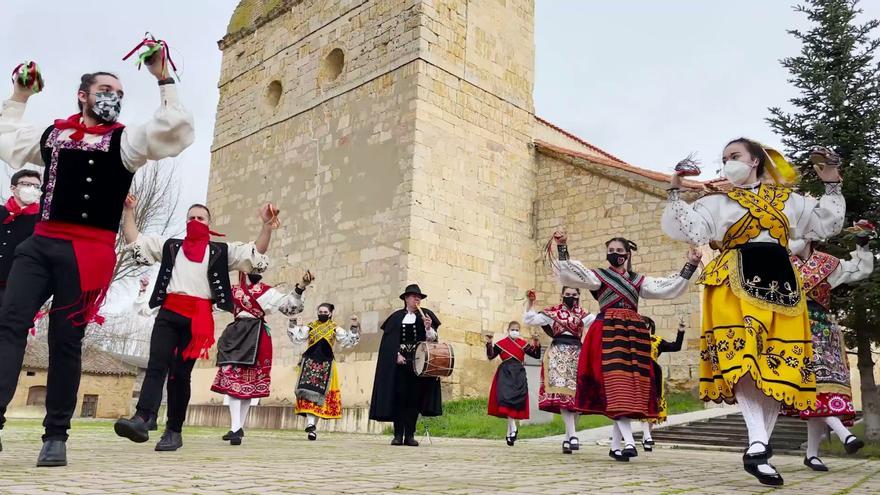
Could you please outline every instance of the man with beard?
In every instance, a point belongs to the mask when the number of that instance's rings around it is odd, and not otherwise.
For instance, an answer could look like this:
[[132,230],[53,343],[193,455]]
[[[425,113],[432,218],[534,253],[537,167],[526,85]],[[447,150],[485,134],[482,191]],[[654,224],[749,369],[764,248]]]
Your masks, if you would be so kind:
[[0,315],[0,426],[15,390],[22,365],[28,331],[39,308],[49,297],[53,297],[48,330],[49,360],[43,442],[37,466],[62,466],[67,464],[66,449],[67,431],[76,406],[81,367],[81,342],[87,324],[95,319],[111,281],[116,260],[115,243],[123,207],[134,173],[148,161],[176,156],[193,142],[193,117],[179,104],[173,79],[167,77],[160,60],[147,60],[148,71],[159,81],[160,105],[152,119],[144,125],[126,127],[117,121],[123,96],[122,85],[118,78],[106,71],[82,75],[76,98],[81,112],[42,129],[20,122],[28,100],[35,92],[16,80],[12,97],[0,107],[0,158],[15,169],[29,163],[44,167],[43,196],[34,235],[19,245],[10,273]]

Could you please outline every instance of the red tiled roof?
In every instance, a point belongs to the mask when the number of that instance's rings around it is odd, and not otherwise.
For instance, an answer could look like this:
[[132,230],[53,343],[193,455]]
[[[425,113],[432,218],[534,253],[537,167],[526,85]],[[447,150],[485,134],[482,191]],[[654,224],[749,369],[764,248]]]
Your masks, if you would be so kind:
[[614,161],[621,163],[626,163],[626,162],[586,141],[579,137],[563,129],[540,117],[536,116],[535,117],[537,121],[553,129],[571,139],[572,139],[590,149]]
[[[669,182],[671,178],[670,174],[639,168],[616,159],[598,157],[558,146],[539,140],[535,140],[534,143],[537,148],[563,155],[610,167],[623,171],[633,173],[652,180],[660,182]],[[685,179],[682,184],[684,187],[695,190],[704,190],[706,183],[699,181]]]

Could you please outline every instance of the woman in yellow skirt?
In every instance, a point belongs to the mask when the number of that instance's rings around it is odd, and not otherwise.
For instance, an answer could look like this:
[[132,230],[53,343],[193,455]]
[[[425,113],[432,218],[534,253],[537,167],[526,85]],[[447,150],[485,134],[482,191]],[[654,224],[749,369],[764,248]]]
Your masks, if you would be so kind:
[[307,344],[307,349],[303,352],[300,364],[300,375],[295,392],[296,400],[295,413],[307,418],[306,432],[309,440],[317,440],[316,427],[318,418],[329,419],[341,419],[342,408],[338,373],[333,351],[334,346],[337,341],[344,347],[352,347],[359,342],[359,323],[356,316],[352,317],[349,331],[339,327],[332,319],[332,314],[335,308],[331,303],[322,303],[317,310],[317,319],[307,325],[300,326],[294,321],[288,329],[288,336],[294,344]]
[[681,175],[673,174],[669,196],[661,221],[663,231],[671,237],[695,245],[709,244],[721,251],[706,267],[700,281],[704,286],[701,346],[700,395],[703,400],[739,402],[748,431],[750,444],[743,457],[744,469],[763,484],[778,486],[783,484],[783,478],[768,460],[773,454],[768,442],[782,403],[800,410],[815,408],[816,382],[811,363],[813,353],[809,320],[801,280],[792,266],[787,248],[790,239],[824,239],[837,234],[843,226],[845,207],[836,155],[823,149],[824,166],[816,165],[816,173],[826,185],[826,192],[819,200],[794,193],[788,186],[796,181],[797,176],[790,164],[776,151],[743,137],[729,142],[723,151],[724,175],[733,187],[728,192],[707,195],[689,204],[680,198]]

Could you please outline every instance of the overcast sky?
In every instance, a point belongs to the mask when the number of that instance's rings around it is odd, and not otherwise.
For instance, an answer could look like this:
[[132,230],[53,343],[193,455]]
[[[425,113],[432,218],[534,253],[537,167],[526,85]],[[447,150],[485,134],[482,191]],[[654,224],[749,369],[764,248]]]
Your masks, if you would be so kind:
[[[704,178],[715,177],[722,146],[730,139],[744,135],[773,145],[779,142],[765,123],[768,106],[784,106],[793,93],[778,59],[797,54],[800,46],[785,30],[807,26],[804,16],[793,11],[789,0],[741,0],[734,2],[691,0],[536,0],[536,113],[632,164],[666,172],[681,158],[694,150],[704,162]],[[129,123],[144,122],[158,105],[158,89],[146,71],[138,72],[132,62],[120,59],[149,30],[170,42],[172,55],[181,68],[180,92],[183,103],[194,113],[197,131],[195,144],[178,158],[182,205],[205,200],[221,54],[215,42],[224,35],[229,18],[239,0],[153,0],[149,2],[76,0],[44,0],[37,3],[2,0],[0,15],[0,71],[8,75],[17,63],[32,58],[42,65],[47,89],[32,99],[25,119],[41,126],[75,112],[75,89],[82,72],[105,69],[119,74],[126,88],[121,121]],[[865,17],[880,18],[880,0],[862,1]]]

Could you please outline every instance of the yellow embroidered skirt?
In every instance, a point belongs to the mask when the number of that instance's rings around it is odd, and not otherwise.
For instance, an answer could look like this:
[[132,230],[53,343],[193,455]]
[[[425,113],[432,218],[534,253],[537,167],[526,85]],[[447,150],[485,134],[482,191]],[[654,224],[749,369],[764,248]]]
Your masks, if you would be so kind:
[[342,415],[341,398],[337,367],[334,360],[331,365],[330,382],[325,397],[323,405],[304,399],[297,399],[294,413],[302,415],[309,414],[325,419],[339,419]]
[[798,410],[815,409],[816,382],[812,367],[813,348],[811,332],[806,305],[802,303],[803,310],[795,316],[784,315],[767,308],[757,306],[733,293],[728,281],[719,285],[704,285],[703,314],[700,360],[700,395],[703,400],[735,402],[734,386],[747,372],[765,394]]

